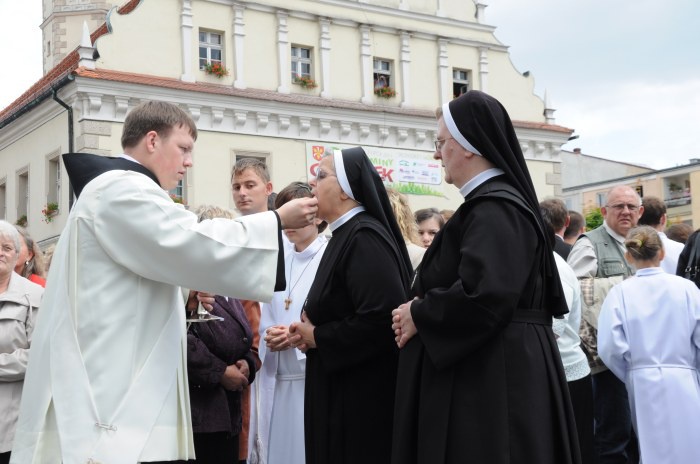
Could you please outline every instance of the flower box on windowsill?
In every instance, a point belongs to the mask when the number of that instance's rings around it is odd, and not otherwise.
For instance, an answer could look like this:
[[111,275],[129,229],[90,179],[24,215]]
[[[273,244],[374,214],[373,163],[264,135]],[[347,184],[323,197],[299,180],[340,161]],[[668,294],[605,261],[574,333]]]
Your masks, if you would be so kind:
[[396,96],[396,92],[394,88],[389,86],[382,86],[384,87],[379,87],[374,89],[374,94],[379,97],[388,99]]
[[220,79],[229,74],[228,69],[223,66],[221,62],[210,62],[205,65],[203,69],[206,74],[214,75]]
[[42,210],[43,219],[45,223],[52,223],[54,216],[58,215],[59,209],[58,204],[54,202],[49,202]]
[[299,85],[303,88],[308,89],[313,89],[317,87],[317,84],[314,79],[308,76],[296,76],[293,81],[293,83]]
[[171,193],[169,196],[170,196],[174,203],[181,204],[186,207],[187,207],[187,205],[183,197],[176,195]]
[[15,223],[17,225],[21,227],[27,227],[28,220],[26,215],[23,215],[19,217]]

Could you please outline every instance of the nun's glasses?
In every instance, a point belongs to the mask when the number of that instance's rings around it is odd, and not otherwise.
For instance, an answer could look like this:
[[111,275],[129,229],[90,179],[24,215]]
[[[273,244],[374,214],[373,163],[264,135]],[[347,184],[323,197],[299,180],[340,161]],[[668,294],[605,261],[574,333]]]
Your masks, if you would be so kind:
[[317,182],[326,178],[330,176],[334,176],[336,175],[332,173],[328,173],[320,169],[317,170],[316,178]]
[[454,139],[451,137],[447,137],[443,139],[438,139],[434,140],[435,150],[436,151],[440,151],[445,142],[450,139]]

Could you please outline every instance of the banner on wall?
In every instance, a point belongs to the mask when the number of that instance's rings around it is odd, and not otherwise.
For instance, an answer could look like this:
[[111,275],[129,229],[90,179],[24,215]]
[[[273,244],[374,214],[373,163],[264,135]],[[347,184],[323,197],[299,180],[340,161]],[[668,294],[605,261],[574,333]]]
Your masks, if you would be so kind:
[[[385,185],[405,194],[422,195],[444,197],[441,163],[433,159],[431,154],[424,152],[367,146],[363,147]],[[315,178],[317,169],[321,158],[334,150],[354,147],[356,145],[331,144],[320,142],[306,142],[306,154],[307,176],[309,180]]]

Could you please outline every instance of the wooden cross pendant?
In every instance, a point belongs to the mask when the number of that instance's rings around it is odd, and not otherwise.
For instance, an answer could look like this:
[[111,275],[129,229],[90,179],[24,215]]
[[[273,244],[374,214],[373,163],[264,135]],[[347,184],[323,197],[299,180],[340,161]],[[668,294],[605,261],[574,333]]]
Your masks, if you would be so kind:
[[288,297],[284,299],[285,306],[285,310],[288,310],[290,305],[292,301],[291,298]]

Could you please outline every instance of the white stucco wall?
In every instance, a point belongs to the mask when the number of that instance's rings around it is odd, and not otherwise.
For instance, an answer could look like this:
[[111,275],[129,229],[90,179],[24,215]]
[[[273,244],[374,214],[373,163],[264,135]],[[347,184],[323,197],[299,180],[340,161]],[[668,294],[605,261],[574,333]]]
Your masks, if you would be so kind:
[[[230,190],[230,170],[237,151],[267,153],[275,191],[291,182],[306,179],[306,142],[310,140],[398,149],[430,151],[436,124],[431,116],[375,110],[384,107],[394,110],[404,102],[403,82],[409,82],[407,109],[433,110],[444,101],[439,91],[452,95],[452,68],[471,70],[471,88],[481,89],[482,49],[486,48],[487,90],[502,102],[513,119],[543,124],[544,102],[533,94],[534,82],[512,66],[506,47],[493,36],[494,27],[476,23],[474,2],[459,0],[375,0],[364,2],[343,2],[328,0],[261,0],[253,2],[242,1],[242,36],[233,34],[236,9],[230,1],[191,0],[191,16],[183,16],[182,1],[144,0],[128,15],[111,14],[111,32],[96,40],[100,55],[96,68],[170,78],[177,84],[188,67],[193,81],[229,88],[241,77],[248,89],[275,91],[284,83],[292,94],[319,96],[324,83],[336,105],[315,105],[174,89],[79,77],[64,89],[76,116],[75,136],[77,150],[113,155],[121,153],[120,136],[126,111],[145,99],[160,99],[173,102],[196,115],[200,135],[195,147],[195,165],[186,178],[186,200],[192,207],[206,202],[233,208]],[[0,178],[6,176],[8,207],[15,202],[13,180],[19,165],[30,164],[31,186],[30,226],[44,237],[59,229],[62,213],[54,224],[44,225],[37,217],[46,199],[45,155],[55,150],[67,152],[67,144],[54,148],[53,142],[67,139],[67,124],[57,104],[49,101],[52,111],[33,111],[0,133]],[[517,129],[539,198],[558,193],[558,151],[568,134],[540,128]],[[223,61],[231,73],[221,80],[198,70],[198,33],[200,28],[223,33]],[[383,99],[372,96],[362,104],[358,104],[363,96],[362,78],[371,78],[374,57],[393,61],[393,85],[398,93],[397,98]],[[320,86],[310,91],[290,83],[290,47],[296,45],[313,47],[313,76]],[[410,195],[412,208],[456,209],[462,200],[456,187],[444,186],[445,198]],[[322,83],[320,21],[328,21],[330,80]],[[278,15],[281,11],[287,23],[287,40],[280,60],[278,41]],[[402,68],[401,34],[409,34],[410,61],[406,77]],[[361,52],[363,27],[369,28],[369,67],[363,70]],[[443,81],[439,82],[439,41],[444,40],[448,60]],[[235,76],[236,40],[243,39],[243,76]],[[183,18],[192,21],[191,40],[183,45]],[[61,196],[68,194],[66,177]],[[442,16],[435,16],[439,4]],[[191,61],[182,64],[187,54]]]
[[[172,7],[180,3],[167,0],[148,0],[140,3],[138,7],[126,15],[112,14],[110,18],[113,33],[104,35],[97,39],[95,44],[101,56],[96,65],[102,68],[135,73],[156,74],[163,77],[179,78],[182,72],[182,64],[180,22],[180,9]],[[208,22],[217,25],[216,17],[211,17]],[[195,33],[194,40],[198,39]]]
[[[59,208],[60,212],[51,223],[44,223],[41,211],[47,202],[49,159],[68,151],[68,132],[67,113],[56,108],[56,104],[51,101],[41,104],[37,111],[46,112],[46,120],[41,122],[28,120],[23,121],[29,131],[16,126],[12,132],[7,130],[0,142],[0,179],[5,181],[5,220],[14,224],[18,220],[17,208],[19,203],[18,176],[22,173],[28,172],[29,182],[29,198],[27,208],[28,230],[35,239],[40,240],[46,237],[59,234],[68,210],[68,182],[63,182],[60,192]],[[68,179],[61,162],[61,179]]]

